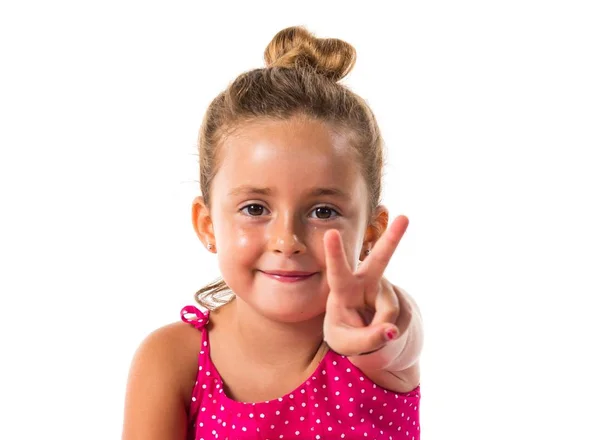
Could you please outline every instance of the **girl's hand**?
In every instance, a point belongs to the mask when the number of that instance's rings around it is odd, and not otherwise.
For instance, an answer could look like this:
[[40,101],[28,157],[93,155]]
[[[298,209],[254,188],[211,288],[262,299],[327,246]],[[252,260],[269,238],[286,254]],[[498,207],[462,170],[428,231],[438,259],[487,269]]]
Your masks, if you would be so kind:
[[342,355],[351,356],[368,353],[382,348],[386,343],[399,337],[399,330],[396,324],[400,311],[400,301],[392,284],[383,277],[383,273],[408,226],[408,217],[398,216],[376,243],[372,251],[355,272],[351,270],[343,248],[340,235],[337,230],[327,231],[324,237],[326,264],[326,271],[330,292],[327,300],[324,324],[324,339],[331,349]]

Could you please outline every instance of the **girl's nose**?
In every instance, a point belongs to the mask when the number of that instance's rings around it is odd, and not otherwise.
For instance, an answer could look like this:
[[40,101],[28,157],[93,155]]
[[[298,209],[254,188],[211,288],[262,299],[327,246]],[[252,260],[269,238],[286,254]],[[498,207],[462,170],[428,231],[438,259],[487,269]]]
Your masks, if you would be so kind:
[[302,253],[306,251],[306,246],[301,237],[300,231],[301,227],[297,223],[293,216],[283,216],[280,218],[275,218],[271,224],[269,242],[270,251],[271,250],[288,256]]

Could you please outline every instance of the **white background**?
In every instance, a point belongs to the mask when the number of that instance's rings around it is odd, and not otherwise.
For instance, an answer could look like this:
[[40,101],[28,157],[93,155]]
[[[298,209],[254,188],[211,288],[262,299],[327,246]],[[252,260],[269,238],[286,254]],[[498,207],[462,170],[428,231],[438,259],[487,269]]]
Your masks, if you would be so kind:
[[417,298],[425,320],[426,344],[422,357],[422,439],[598,439],[599,385],[597,298],[600,293],[599,175],[600,117],[599,13],[594,1],[504,1],[334,2],[153,2],[105,1],[3,2],[0,8],[0,235],[1,439],[119,439],[127,372],[135,347],[151,330],[178,319],[181,306],[193,303],[193,292],[217,276],[216,262],[195,237],[190,221],[191,201],[198,191],[196,136],[206,105],[241,72],[263,65],[262,52],[276,32],[290,25],[304,25],[318,36],[342,38],[356,47],[359,62],[344,82],[368,101],[378,118],[389,151],[384,200],[393,214],[407,214],[411,223],[386,275]]

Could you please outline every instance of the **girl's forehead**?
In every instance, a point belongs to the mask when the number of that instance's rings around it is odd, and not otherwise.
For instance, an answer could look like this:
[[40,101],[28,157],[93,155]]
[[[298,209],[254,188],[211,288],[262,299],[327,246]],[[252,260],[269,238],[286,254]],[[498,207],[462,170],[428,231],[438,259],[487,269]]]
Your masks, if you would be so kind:
[[225,140],[221,147],[219,168],[215,180],[221,175],[230,185],[240,181],[245,184],[263,181],[273,183],[291,181],[297,186],[322,184],[353,185],[360,176],[360,165],[355,151],[345,137],[328,128],[324,123],[310,122],[273,121],[248,126]]

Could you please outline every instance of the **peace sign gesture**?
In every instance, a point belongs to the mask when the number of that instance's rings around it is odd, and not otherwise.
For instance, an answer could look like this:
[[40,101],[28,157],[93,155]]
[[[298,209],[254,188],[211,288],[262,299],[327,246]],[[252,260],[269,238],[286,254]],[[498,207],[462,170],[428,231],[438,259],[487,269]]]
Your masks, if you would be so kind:
[[387,342],[400,336],[396,324],[400,311],[400,301],[391,283],[383,278],[383,273],[408,226],[408,217],[398,216],[376,243],[372,251],[355,272],[351,271],[338,230],[328,230],[324,237],[327,280],[330,288],[326,306],[324,325],[324,339],[331,349],[340,354],[350,356],[372,352],[384,346]]

